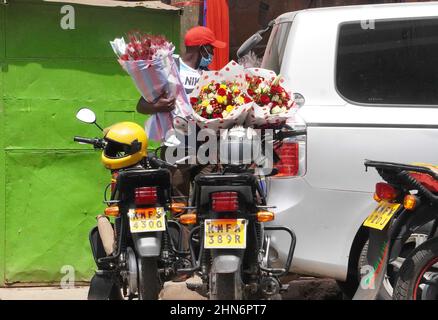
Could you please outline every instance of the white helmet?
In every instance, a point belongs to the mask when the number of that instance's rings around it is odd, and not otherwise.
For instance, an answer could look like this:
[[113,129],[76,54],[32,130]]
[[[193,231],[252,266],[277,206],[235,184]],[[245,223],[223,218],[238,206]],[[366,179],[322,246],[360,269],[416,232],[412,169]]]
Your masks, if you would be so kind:
[[220,163],[224,164],[235,165],[252,164],[250,163],[257,162],[262,157],[261,146],[261,138],[253,128],[245,128],[241,126],[237,126],[230,129],[221,130],[219,145],[219,149]]

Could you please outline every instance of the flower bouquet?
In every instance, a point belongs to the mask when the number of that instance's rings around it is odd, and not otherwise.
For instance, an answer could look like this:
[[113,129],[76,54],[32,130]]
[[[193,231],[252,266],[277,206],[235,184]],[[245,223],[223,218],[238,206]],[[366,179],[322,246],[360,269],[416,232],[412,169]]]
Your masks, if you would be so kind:
[[174,111],[154,114],[149,119],[146,126],[150,138],[156,140],[164,140],[166,133],[172,126],[174,116],[180,116],[184,117],[192,113],[190,104],[179,76],[179,72],[173,56],[174,49],[174,45],[163,36],[146,34],[142,34],[139,32],[132,32],[128,34],[129,42],[126,44],[124,38],[117,38],[109,43],[118,57],[118,61],[123,68],[131,77],[137,88],[146,101],[153,103],[164,94],[169,98],[176,98],[175,107]]
[[209,128],[216,131],[229,128],[235,125],[240,125],[244,123],[253,101],[246,93],[246,85],[243,66],[238,65],[236,62],[232,61],[219,71],[209,71],[203,72],[197,86],[190,95],[190,100],[193,110],[192,116],[197,125],[201,128]]
[[282,124],[295,113],[297,109],[293,99],[292,92],[284,86],[284,80],[280,75],[276,75],[274,71],[258,68],[252,68],[246,70],[245,78],[248,84],[247,94],[255,101],[249,113],[246,123],[247,126],[266,127],[278,126]]

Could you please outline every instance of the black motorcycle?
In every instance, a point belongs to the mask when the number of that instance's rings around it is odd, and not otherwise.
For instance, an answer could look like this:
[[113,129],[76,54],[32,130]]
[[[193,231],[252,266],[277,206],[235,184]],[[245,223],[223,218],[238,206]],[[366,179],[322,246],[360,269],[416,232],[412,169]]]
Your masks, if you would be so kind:
[[[227,149],[242,154],[249,128],[241,130],[244,133],[233,138],[232,129],[226,139],[220,139],[221,161],[218,172],[207,174],[200,174],[195,177],[190,209],[195,211],[181,216],[181,222],[194,224],[189,237],[192,266],[184,272],[196,272],[202,280],[202,284],[190,288],[212,299],[232,300],[264,298],[269,299],[279,299],[281,291],[287,289],[278,279],[289,272],[293,256],[296,240],[295,234],[288,227],[264,224],[274,220],[274,213],[269,210],[266,199],[266,192],[263,187],[263,178],[278,173],[277,169],[270,169],[261,175],[254,166],[254,159],[246,161],[223,160],[223,151]],[[290,237],[290,244],[286,261],[283,267],[272,267],[270,257],[270,236],[271,232],[286,232]],[[281,130],[275,130],[273,135],[264,130],[257,145],[279,142],[286,138],[304,134],[285,127]]]
[[[363,267],[363,276],[358,289],[352,299],[373,300],[377,298],[388,268],[394,267],[399,269],[396,285],[394,289],[393,298],[398,299],[402,297],[417,298],[421,296],[425,297],[436,296],[437,274],[437,241],[436,241],[438,221],[438,189],[431,182],[438,181],[438,175],[428,167],[420,165],[410,165],[387,162],[371,161],[367,160],[365,164],[366,168],[371,167],[376,169],[385,182],[377,183],[374,198],[378,203],[377,207],[365,221],[363,225],[369,228],[369,244],[366,258],[368,265]],[[429,239],[414,250],[401,263],[399,257],[404,244],[412,234],[420,230]],[[417,260],[420,256],[428,257],[422,263]],[[425,250],[435,248],[424,256]]]
[[[169,169],[172,165],[162,160],[154,154],[148,155],[135,164],[128,167],[112,171],[113,181],[108,185],[107,189],[111,188],[111,196],[104,201],[108,206],[105,210],[106,217],[114,217],[114,224],[104,219],[102,223],[91,230],[89,238],[94,259],[98,268],[91,281],[88,298],[92,300],[134,298],[142,300],[150,300],[157,299],[164,282],[171,280],[176,276],[177,270],[185,268],[189,265],[187,253],[182,248],[182,238],[181,225],[172,219],[172,189]],[[85,144],[91,144],[96,149],[104,150],[108,145],[108,139],[75,137],[74,141]],[[95,116],[91,118],[87,123],[95,123]],[[101,230],[106,230],[105,234],[100,234]],[[77,117],[82,121],[87,120]]]

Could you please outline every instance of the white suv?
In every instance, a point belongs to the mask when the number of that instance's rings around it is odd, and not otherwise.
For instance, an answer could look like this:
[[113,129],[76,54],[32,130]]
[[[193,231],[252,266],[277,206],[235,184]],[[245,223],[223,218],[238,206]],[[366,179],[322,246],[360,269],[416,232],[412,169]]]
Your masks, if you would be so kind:
[[[364,160],[369,159],[408,163],[413,162],[438,163],[438,3],[414,3],[321,8],[287,13],[276,18],[261,67],[275,70],[287,78],[294,91],[302,95],[305,101],[298,114],[307,128],[307,135],[287,145],[283,153],[288,155],[282,163],[283,176],[270,180],[269,203],[278,207],[275,223],[289,225],[297,234],[297,245],[291,271],[305,274],[328,277],[357,284],[357,264],[367,235],[361,224],[377,204],[373,201],[374,185],[381,180],[374,170],[365,173]],[[285,260],[288,239],[273,236],[273,244],[281,259]]]

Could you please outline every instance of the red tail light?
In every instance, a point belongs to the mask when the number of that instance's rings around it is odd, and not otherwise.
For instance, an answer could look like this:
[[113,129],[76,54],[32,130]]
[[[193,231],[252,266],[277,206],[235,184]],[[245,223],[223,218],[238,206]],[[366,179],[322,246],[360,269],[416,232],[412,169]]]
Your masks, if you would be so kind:
[[396,189],[390,185],[389,184],[380,182],[376,184],[376,188],[375,195],[379,198],[377,199],[391,201],[396,199],[398,195],[398,193]]
[[140,188],[136,188],[135,191],[135,204],[138,205],[152,205],[157,203],[157,191],[156,187],[142,187]]
[[297,176],[299,171],[299,144],[297,143],[284,142],[281,146],[276,149],[276,154],[280,157],[280,161],[275,164],[275,166],[279,171],[278,176]]
[[212,209],[216,212],[220,212],[237,211],[239,206],[238,201],[238,196],[237,192],[216,192],[212,194]]

